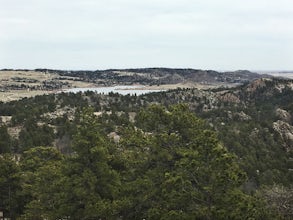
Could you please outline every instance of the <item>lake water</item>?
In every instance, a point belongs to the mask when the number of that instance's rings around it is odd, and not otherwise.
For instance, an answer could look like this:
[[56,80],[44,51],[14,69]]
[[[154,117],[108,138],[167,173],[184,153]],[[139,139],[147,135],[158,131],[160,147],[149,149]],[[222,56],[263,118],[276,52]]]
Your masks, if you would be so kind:
[[95,92],[99,94],[109,94],[110,92],[117,93],[123,95],[142,95],[147,93],[164,91],[166,90],[157,90],[143,89],[146,87],[142,86],[112,86],[110,87],[105,87],[87,88],[75,88],[63,90],[62,92],[70,92],[75,93],[82,92],[91,91]]

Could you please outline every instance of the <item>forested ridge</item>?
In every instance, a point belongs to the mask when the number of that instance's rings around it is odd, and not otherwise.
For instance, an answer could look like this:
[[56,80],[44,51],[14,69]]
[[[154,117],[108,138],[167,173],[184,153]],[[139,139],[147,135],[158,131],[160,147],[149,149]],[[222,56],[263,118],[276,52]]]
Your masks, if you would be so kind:
[[[173,84],[185,82],[197,82],[207,84],[211,84],[223,82],[228,83],[240,83],[249,82],[255,79],[261,78],[262,75],[245,70],[241,70],[230,72],[219,72],[212,70],[191,69],[157,68],[137,68],[135,69],[110,69],[106,70],[86,71],[66,71],[62,70],[40,69],[36,69],[35,71],[50,73],[56,73],[62,76],[78,77],[83,80],[88,81],[92,81],[98,83],[107,85],[120,84],[122,83],[123,85],[137,83],[146,85],[163,84]],[[267,75],[265,76],[272,77]]]
[[0,210],[4,210],[5,216],[14,219],[293,219],[292,190],[293,174],[292,167],[293,131],[293,93],[291,80],[277,79],[259,79],[254,82],[230,89],[222,88],[211,90],[179,89],[137,96],[123,96],[118,94],[100,95],[93,92],[79,93],[64,93],[39,96],[6,103],[0,103],[1,126],[0,147]]

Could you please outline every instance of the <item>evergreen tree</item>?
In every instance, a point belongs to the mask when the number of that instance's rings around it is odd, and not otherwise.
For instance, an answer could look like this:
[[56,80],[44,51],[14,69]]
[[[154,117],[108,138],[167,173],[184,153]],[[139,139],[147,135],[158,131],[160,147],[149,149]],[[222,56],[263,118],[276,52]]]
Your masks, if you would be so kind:
[[20,161],[20,167],[22,172],[21,179],[21,190],[19,190],[19,203],[20,203],[24,213],[22,216],[22,219],[43,219],[49,217],[50,210],[54,209],[53,213],[54,213],[59,197],[55,198],[61,191],[62,187],[57,188],[62,176],[60,169],[62,168],[63,156],[55,148],[49,147],[36,147],[24,152],[22,157]]
[[9,134],[6,126],[0,126],[0,154],[6,153],[10,153],[11,151],[12,140]]
[[[262,210],[261,202],[251,196],[245,194],[241,191],[241,187],[246,179],[245,173],[239,168],[236,156],[230,153],[218,140],[214,132],[207,129],[203,122],[194,116],[185,105],[172,106],[169,110],[159,106],[152,106],[138,115],[136,124],[147,131],[148,145],[147,160],[145,160],[145,170],[140,170],[140,173],[130,182],[134,187],[128,191],[128,194],[138,195],[140,199],[138,202],[133,196],[132,206],[128,212],[132,214],[131,218],[136,219],[142,218],[153,219],[245,219],[250,218],[261,219],[265,214]],[[146,146],[135,146],[137,148]]]
[[1,211],[4,211],[4,217],[7,218],[15,219],[17,215],[18,212],[19,214],[19,204],[18,197],[17,193],[20,188],[20,170],[14,158],[10,155],[6,154],[2,154],[1,156],[0,154],[0,207]]
[[120,182],[118,173],[112,168],[111,163],[112,157],[109,152],[111,148],[111,144],[109,140],[104,137],[100,134],[101,129],[93,113],[92,109],[84,109],[79,117],[77,132],[74,138],[73,148],[75,152],[73,156],[67,160],[64,170],[64,176],[65,174],[63,193],[64,193],[63,206],[64,217],[69,216],[76,219],[97,219],[101,218],[112,219],[116,215],[117,197],[117,193]]

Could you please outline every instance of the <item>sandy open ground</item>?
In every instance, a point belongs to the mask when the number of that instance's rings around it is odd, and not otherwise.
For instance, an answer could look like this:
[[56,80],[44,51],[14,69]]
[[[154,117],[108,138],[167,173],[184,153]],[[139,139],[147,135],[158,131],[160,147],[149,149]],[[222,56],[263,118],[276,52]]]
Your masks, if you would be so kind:
[[33,91],[19,90],[9,90],[11,91],[0,92],[0,101],[5,102],[16,100],[18,100],[27,97],[32,97],[34,96],[48,94],[53,92],[51,91],[45,91],[37,90]]
[[[23,84],[30,86],[42,86],[43,82],[58,81],[60,76],[57,74],[50,74],[42,72],[34,71],[0,71],[0,101],[4,102],[21,99],[25,97],[32,97],[38,95],[48,94],[53,93],[58,91],[46,90],[41,89],[37,90],[33,89],[34,90],[28,89],[11,89],[10,86],[20,86]],[[91,83],[80,81],[76,81],[76,78],[70,77],[62,77],[67,79],[61,81],[68,84],[67,88],[83,88],[94,87],[95,85]]]

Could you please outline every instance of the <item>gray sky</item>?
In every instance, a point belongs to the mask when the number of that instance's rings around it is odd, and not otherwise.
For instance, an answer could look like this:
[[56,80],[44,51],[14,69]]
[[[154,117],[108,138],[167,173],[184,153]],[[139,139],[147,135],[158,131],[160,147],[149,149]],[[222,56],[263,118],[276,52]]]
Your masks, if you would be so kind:
[[0,0],[0,68],[20,68],[93,69],[151,67],[174,67],[225,70],[247,69],[254,70],[293,70],[293,0],[287,0],[123,0]]

